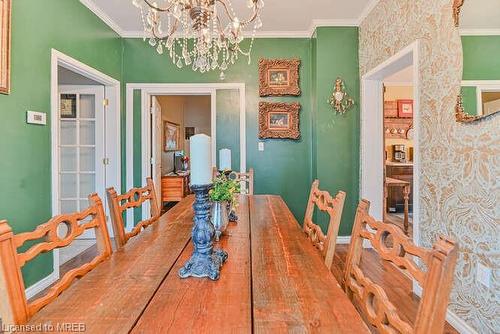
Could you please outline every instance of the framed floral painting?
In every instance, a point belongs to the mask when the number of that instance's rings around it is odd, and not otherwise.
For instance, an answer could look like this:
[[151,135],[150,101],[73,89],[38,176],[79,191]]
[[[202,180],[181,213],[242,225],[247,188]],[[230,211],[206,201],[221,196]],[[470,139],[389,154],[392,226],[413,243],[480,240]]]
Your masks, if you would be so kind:
[[261,59],[259,63],[259,77],[260,87],[259,91],[261,97],[266,96],[282,96],[286,95],[299,96],[301,92],[299,85],[299,68],[301,63],[299,59],[271,59],[273,60],[265,59]]
[[299,103],[275,103],[261,102],[259,105],[259,139],[300,139],[299,118],[299,112],[301,107]]
[[0,93],[6,94],[10,94],[10,69],[11,61],[10,63],[11,43],[11,0],[0,0]]

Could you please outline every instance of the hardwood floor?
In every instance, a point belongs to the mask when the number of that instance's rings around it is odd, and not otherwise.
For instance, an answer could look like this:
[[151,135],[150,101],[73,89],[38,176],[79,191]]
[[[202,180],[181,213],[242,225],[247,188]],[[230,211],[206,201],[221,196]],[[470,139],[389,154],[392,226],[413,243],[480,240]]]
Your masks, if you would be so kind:
[[[385,221],[387,223],[393,224],[397,226],[402,230],[404,229],[404,220],[398,216],[394,214],[390,213],[389,212],[386,216]],[[411,218],[409,219],[408,236],[412,237],[413,235],[413,227],[412,220]]]
[[[380,259],[375,251],[367,249],[363,252],[361,266],[362,270],[366,272],[368,277],[381,286],[387,294],[388,298],[395,304],[402,319],[410,323],[414,322],[417,312],[419,300],[421,298],[412,293],[412,282],[410,278],[389,262]],[[348,249],[348,245],[337,245],[333,264],[332,271],[337,281],[341,282],[343,278],[345,265]],[[443,333],[448,334],[459,334],[450,324],[446,323]]]

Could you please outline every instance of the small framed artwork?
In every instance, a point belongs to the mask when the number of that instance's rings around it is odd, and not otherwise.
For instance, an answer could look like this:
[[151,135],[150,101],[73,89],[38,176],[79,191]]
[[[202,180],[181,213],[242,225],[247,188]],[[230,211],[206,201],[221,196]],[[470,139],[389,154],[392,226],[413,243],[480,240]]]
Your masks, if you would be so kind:
[[11,49],[11,12],[12,4],[11,0],[0,0],[0,93],[5,94],[10,94]]
[[180,125],[172,122],[164,121],[164,150],[165,152],[174,151],[180,150]]
[[403,118],[413,118],[413,100],[409,99],[405,100],[397,100],[398,108],[398,117]]
[[77,116],[77,95],[75,94],[61,94],[60,97],[60,117],[63,118],[76,118]]
[[190,140],[191,137],[195,135],[195,127],[185,127],[185,140]]
[[267,59],[261,59],[259,62],[259,77],[260,87],[259,91],[261,97],[266,96],[282,96],[286,95],[299,96],[301,92],[299,85],[299,69],[301,61],[298,59],[292,59],[288,60],[284,59],[275,59],[271,60]]
[[301,108],[300,103],[277,103],[259,102],[259,139],[300,139],[299,118],[299,112]]

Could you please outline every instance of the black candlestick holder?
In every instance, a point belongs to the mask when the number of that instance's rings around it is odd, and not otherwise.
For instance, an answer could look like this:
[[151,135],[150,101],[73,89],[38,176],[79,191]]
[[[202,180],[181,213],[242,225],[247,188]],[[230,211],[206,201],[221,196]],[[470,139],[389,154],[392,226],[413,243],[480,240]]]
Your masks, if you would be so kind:
[[212,280],[218,280],[220,273],[220,268],[227,259],[229,254],[221,249],[213,249],[213,242],[215,235],[215,229],[210,220],[210,211],[211,205],[209,199],[209,191],[213,185],[191,185],[191,189],[195,195],[195,200],[193,206],[195,215],[193,220],[194,224],[192,231],[192,241],[194,246],[194,250],[191,257],[179,271],[180,278],[195,277],[201,278],[206,277]]

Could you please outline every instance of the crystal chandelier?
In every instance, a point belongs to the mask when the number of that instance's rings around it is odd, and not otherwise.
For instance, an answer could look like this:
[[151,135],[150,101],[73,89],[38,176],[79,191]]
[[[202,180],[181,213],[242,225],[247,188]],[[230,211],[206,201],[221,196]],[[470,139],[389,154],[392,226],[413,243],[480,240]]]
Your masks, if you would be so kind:
[[[163,5],[147,0],[133,0],[133,4],[140,9],[144,30],[144,40],[149,39],[149,44],[154,47],[159,55],[168,52],[173,63],[178,67],[191,66],[194,71],[207,72],[214,70],[221,70],[221,79],[224,79],[224,71],[238,59],[239,53],[247,58],[250,65],[250,57],[256,31],[263,26],[260,16],[264,4],[264,0],[246,0],[247,6],[251,12],[246,20],[239,19],[236,15],[230,0],[165,0]],[[244,38],[244,29],[252,29],[251,40],[248,50],[243,50],[240,45]]]

